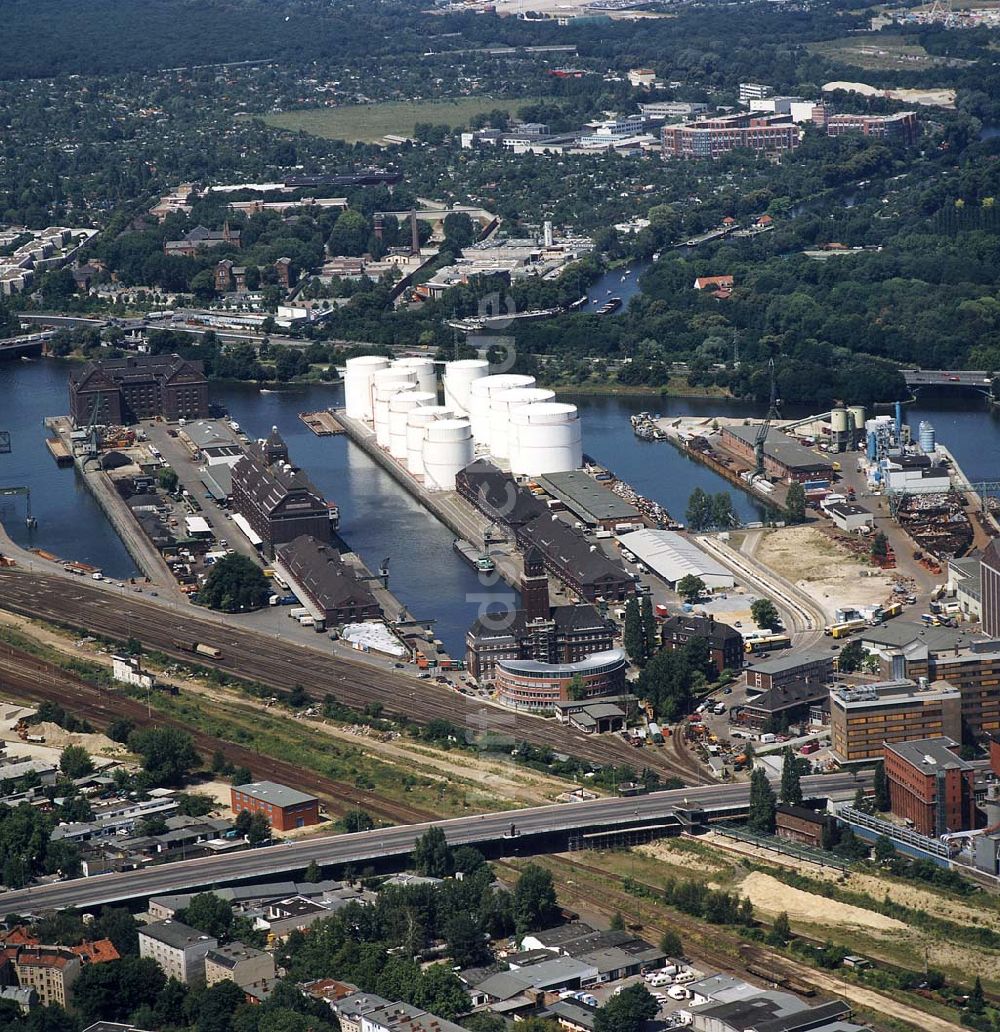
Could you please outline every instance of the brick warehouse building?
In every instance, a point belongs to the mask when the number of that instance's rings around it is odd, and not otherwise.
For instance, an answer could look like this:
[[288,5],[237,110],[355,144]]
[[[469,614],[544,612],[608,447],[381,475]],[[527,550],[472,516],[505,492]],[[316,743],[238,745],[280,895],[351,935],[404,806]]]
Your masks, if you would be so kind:
[[958,744],[950,738],[935,738],[886,745],[884,751],[885,771],[889,786],[892,814],[911,821],[916,832],[931,837],[937,837],[945,833],[969,830],[975,826],[976,816],[974,801],[974,768],[954,752]]
[[290,463],[288,448],[275,427],[268,438],[249,447],[245,456],[232,467],[232,510],[243,517],[261,540],[265,554],[273,557],[276,547],[307,535],[324,545],[331,542],[333,525],[336,521],[336,508],[329,505],[305,473]]
[[253,814],[264,814],[275,831],[286,831],[319,823],[318,799],[287,786],[268,781],[261,781],[231,787],[231,805],[234,813],[238,814],[245,810]]
[[122,425],[160,416],[169,421],[206,418],[209,414],[208,381],[201,361],[189,360],[174,355],[129,355],[123,358],[87,362],[82,368],[71,373],[69,384],[70,416],[77,427],[88,426],[93,421],[101,425]]

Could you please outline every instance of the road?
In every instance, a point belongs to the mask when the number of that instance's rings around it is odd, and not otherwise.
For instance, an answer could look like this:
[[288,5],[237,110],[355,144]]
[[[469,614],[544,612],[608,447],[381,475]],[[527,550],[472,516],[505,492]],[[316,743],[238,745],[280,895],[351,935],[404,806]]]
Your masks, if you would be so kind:
[[455,724],[471,742],[487,737],[550,748],[603,765],[646,766],[663,776],[676,776],[688,783],[710,783],[713,779],[692,756],[690,765],[682,765],[668,750],[651,747],[638,752],[616,735],[588,735],[553,720],[511,711],[461,694],[432,681],[420,680],[407,670],[380,669],[353,659],[330,656],[329,652],[241,627],[238,617],[224,617],[163,599],[107,589],[104,585],[55,573],[29,573],[16,568],[0,570],[0,607],[19,614],[119,640],[138,634],[147,650],[156,650],[188,662],[196,661],[190,651],[196,641],[221,649],[220,661],[196,660],[245,680],[258,682],[285,692],[300,684],[317,701],[332,693],[342,703],[362,711],[370,703],[381,703],[387,715],[423,723],[439,718]]
[[908,386],[912,387],[929,386],[973,387],[981,391],[989,392],[993,379],[987,370],[929,370],[905,369],[901,371]]
[[[27,914],[68,907],[88,907],[213,885],[279,876],[307,867],[313,861],[322,866],[356,864],[384,856],[399,856],[411,852],[415,841],[433,824],[443,830],[450,845],[477,844],[502,841],[514,825],[519,836],[574,831],[580,829],[638,826],[672,816],[678,808],[741,808],[749,799],[749,785],[741,784],[673,790],[625,799],[614,798],[578,803],[547,806],[387,828],[361,833],[317,838],[221,856],[206,857],[122,873],[77,879],[8,892],[2,896],[5,913]],[[805,797],[816,794],[849,800],[859,783],[852,774],[807,778],[801,781]]]

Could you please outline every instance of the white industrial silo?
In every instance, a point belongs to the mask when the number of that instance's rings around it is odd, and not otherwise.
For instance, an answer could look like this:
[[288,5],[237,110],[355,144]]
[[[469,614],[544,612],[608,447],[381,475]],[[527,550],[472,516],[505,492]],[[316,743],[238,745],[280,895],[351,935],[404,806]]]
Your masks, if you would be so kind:
[[429,487],[441,490],[455,490],[455,475],[474,460],[474,443],[470,421],[466,418],[440,420],[429,423],[426,428],[422,455],[424,468],[425,482]]
[[490,451],[493,457],[503,459],[510,458],[510,440],[512,433],[510,422],[510,414],[512,410],[527,404],[552,401],[556,398],[553,390],[535,387],[514,387],[499,391],[490,395]]
[[420,391],[434,394],[436,401],[437,393],[437,374],[432,358],[419,357],[408,357],[395,360],[392,364],[392,368],[415,372],[417,386]]
[[377,443],[382,447],[387,448],[389,444],[389,402],[393,396],[403,390],[416,390],[415,373],[390,368],[378,371],[373,378],[373,392],[374,426]]
[[477,446],[486,449],[490,448],[490,398],[496,393],[518,387],[535,387],[535,378],[529,375],[517,374],[497,374],[476,379],[471,385],[469,415],[471,421],[474,439]]
[[406,464],[410,472],[415,475],[424,475],[424,469],[422,452],[427,427],[430,423],[444,419],[454,419],[454,412],[446,406],[436,405],[423,405],[407,412],[406,447]]
[[434,406],[437,399],[435,393],[419,390],[419,383],[415,389],[404,389],[391,397],[389,403],[388,423],[389,427],[389,451],[392,456],[401,460],[406,459],[407,425],[407,416],[410,411],[421,406]]
[[444,388],[444,404],[452,408],[459,415],[467,415],[469,411],[471,385],[475,380],[485,377],[489,374],[489,362],[483,359],[464,359],[446,363],[443,380]]
[[345,364],[344,384],[345,388],[345,411],[349,417],[373,422],[374,417],[372,402],[372,379],[376,371],[383,370],[389,367],[389,360],[383,356],[367,355],[348,359]]
[[573,470],[582,466],[582,449],[581,428],[576,405],[556,402],[543,402],[516,408],[511,412],[512,437],[510,463],[514,476],[536,476]]

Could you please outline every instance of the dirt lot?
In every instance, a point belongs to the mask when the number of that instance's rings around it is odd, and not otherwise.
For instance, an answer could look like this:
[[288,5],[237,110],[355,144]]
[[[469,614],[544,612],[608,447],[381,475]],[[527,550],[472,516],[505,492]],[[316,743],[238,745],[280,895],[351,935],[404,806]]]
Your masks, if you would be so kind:
[[794,921],[826,926],[837,925],[882,932],[907,931],[907,926],[902,922],[865,909],[825,898],[819,895],[790,887],[772,876],[759,872],[752,872],[737,886],[740,894],[749,897],[757,909],[770,916],[774,916],[784,911]]
[[889,597],[894,582],[892,578],[858,562],[820,531],[811,527],[793,527],[770,531],[761,535],[753,557],[781,574],[811,596],[833,622],[836,608],[881,603]]

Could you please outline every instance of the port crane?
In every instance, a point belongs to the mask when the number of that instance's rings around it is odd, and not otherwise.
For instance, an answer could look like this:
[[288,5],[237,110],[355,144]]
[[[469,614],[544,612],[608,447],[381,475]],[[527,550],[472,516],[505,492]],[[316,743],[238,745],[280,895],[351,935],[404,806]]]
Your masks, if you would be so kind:
[[770,386],[769,406],[766,418],[759,427],[755,439],[754,446],[755,464],[754,479],[765,476],[765,462],[764,447],[772,422],[778,418],[780,402],[777,397],[774,360],[772,356],[768,363]]

